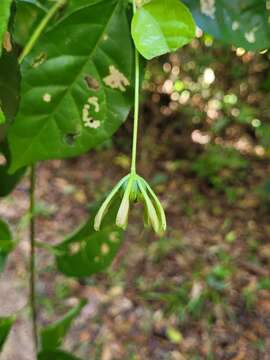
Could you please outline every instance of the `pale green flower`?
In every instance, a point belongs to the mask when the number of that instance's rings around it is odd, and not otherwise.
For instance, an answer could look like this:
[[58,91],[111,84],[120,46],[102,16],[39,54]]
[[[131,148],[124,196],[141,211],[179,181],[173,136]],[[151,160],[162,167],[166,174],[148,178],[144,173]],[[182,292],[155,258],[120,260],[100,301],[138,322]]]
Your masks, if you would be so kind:
[[166,231],[166,217],[162,206],[154,192],[146,181],[141,177],[135,173],[131,173],[119,181],[117,185],[113,189],[101,206],[95,218],[94,225],[95,230],[99,231],[103,220],[111,205],[118,196],[122,194],[122,199],[116,217],[116,225],[122,229],[126,229],[128,222],[129,211],[133,202],[141,202],[144,204],[145,214],[145,225],[153,228],[156,233],[160,235]]

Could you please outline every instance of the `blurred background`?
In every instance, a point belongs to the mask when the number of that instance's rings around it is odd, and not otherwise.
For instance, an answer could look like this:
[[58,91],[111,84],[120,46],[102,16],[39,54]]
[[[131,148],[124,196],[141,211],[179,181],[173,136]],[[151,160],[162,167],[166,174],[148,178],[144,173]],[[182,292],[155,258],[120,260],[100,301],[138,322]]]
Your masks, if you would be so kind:
[[[270,202],[270,66],[270,55],[266,52],[255,55],[241,49],[224,46],[198,31],[197,38],[180,52],[153,61],[147,66],[142,98],[139,155],[139,173],[149,180],[160,197],[167,213],[168,231],[164,237],[158,238],[143,228],[140,208],[134,207],[124,243],[112,266],[103,273],[78,280],[65,278],[56,271],[53,255],[41,248],[37,261],[39,276],[37,290],[40,322],[45,325],[56,319],[75,303],[78,296],[88,298],[88,304],[73,325],[64,346],[85,359],[120,360],[175,360],[224,359],[243,360],[270,359],[270,226],[269,222]],[[109,190],[127,172],[129,165],[132,130],[131,117],[112,139],[97,150],[77,159],[45,162],[39,166],[37,212],[37,238],[54,245],[86,219],[91,204]],[[3,312],[24,310],[27,300],[27,265],[28,243],[27,237],[28,183],[26,178],[17,188],[13,194],[1,201],[0,213],[20,232],[20,242],[16,250],[10,255],[6,272],[0,279],[0,307]],[[2,356],[3,360],[33,360],[28,314],[26,312],[16,324]]]

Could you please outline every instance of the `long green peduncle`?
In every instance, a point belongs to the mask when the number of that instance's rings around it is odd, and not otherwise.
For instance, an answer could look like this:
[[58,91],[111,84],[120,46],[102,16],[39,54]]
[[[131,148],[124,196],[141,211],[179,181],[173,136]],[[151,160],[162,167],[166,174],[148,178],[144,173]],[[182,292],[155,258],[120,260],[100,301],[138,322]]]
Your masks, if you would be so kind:
[[[140,78],[139,56],[139,55],[137,50],[135,46],[135,85],[134,106],[134,124],[133,133],[132,152],[131,171],[132,175],[136,173],[136,168],[137,148],[138,129],[139,117],[139,106]],[[137,9],[136,4],[136,0],[133,0],[133,13],[135,14]]]

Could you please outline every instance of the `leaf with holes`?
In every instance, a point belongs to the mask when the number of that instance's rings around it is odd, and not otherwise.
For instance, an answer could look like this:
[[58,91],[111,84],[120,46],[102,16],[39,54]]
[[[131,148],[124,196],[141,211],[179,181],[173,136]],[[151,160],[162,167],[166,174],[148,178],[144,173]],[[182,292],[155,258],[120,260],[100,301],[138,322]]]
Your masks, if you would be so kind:
[[94,229],[94,218],[99,206],[95,205],[91,211],[89,220],[77,231],[62,242],[61,244],[57,245],[58,254],[56,257],[58,269],[67,276],[80,277],[88,276],[104,270],[111,264],[119,249],[122,243],[123,237],[123,231],[116,227],[115,220],[119,204],[115,204],[105,218],[103,224],[102,228],[98,233]]
[[2,350],[5,342],[16,319],[15,316],[12,316],[8,317],[0,317],[0,353]]
[[126,2],[114,0],[104,0],[97,3],[85,6],[67,16],[41,37],[40,41],[31,54],[26,58],[22,71],[22,97],[20,109],[16,119],[9,132],[9,140],[12,156],[11,172],[22,166],[46,159],[72,157],[88,151],[109,138],[125,120],[131,107],[133,90],[132,82],[133,78],[133,45],[129,29],[129,19]]
[[237,0],[231,1],[223,0],[215,1],[185,0],[186,4],[190,7],[197,23],[199,27],[216,38],[223,41],[228,44],[243,48],[251,51],[262,50],[270,47],[270,29],[269,22],[270,10],[267,6],[268,2],[261,0]]
[[0,5],[0,55],[1,57],[2,49],[2,44],[6,47],[5,41],[8,41],[8,39],[4,37],[8,36],[6,33],[8,27],[9,19],[11,12],[11,5],[13,0],[1,0]]
[[151,59],[160,55],[174,51],[190,42],[195,37],[195,24],[188,8],[183,3],[178,0],[154,0],[138,9],[132,20],[132,34],[137,50],[147,59]]
[[8,171],[10,162],[10,155],[8,147],[6,141],[4,141],[4,142],[0,144],[0,154],[6,162],[1,165],[0,166],[0,198],[6,196],[13,191],[16,186],[19,182],[24,174],[25,174],[26,168],[22,168],[16,171],[15,173],[11,174],[10,175]]
[[72,322],[80,313],[83,308],[87,302],[86,300],[81,300],[79,304],[68,312],[66,315],[54,323],[49,325],[41,330],[41,345],[43,350],[52,350],[56,349],[60,347],[64,338],[70,327]]
[[43,351],[38,354],[38,360],[46,360],[50,359],[57,360],[80,360],[80,359],[71,354],[68,353],[60,350],[47,350]]
[[12,251],[14,247],[14,243],[12,239],[12,235],[8,226],[4,221],[0,219],[0,274],[4,269],[8,254]]

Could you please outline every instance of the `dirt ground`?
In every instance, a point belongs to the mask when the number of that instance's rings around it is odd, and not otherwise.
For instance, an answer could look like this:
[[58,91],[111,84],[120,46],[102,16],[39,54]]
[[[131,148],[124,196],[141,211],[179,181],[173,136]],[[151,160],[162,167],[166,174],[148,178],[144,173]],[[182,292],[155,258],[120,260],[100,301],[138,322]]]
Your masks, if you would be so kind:
[[[269,276],[270,245],[269,240],[270,230],[267,212],[252,190],[253,183],[264,177],[266,163],[254,161],[242,185],[246,189],[241,199],[233,204],[229,204],[225,196],[198,181],[196,177],[184,172],[171,172],[156,185],[166,209],[169,222],[169,230],[164,239],[157,239],[149,232],[143,229],[139,209],[134,209],[131,223],[127,232],[125,242],[113,264],[106,272],[87,279],[67,279],[56,272],[53,257],[44,250],[39,249],[37,263],[39,274],[37,287],[40,324],[46,324],[55,319],[76,302],[77,297],[85,297],[89,301],[79,318],[75,322],[64,346],[85,359],[235,359],[270,359],[270,294],[268,290],[257,285]],[[38,180],[38,240],[55,244],[87,218],[87,207],[96,197],[109,189],[125,170],[118,163],[117,152],[109,150],[75,160],[48,162],[40,165]],[[0,215],[9,221],[20,237],[16,251],[11,254],[6,271],[0,280],[1,315],[18,312],[18,319],[0,359],[7,360],[33,360],[27,304],[27,263],[28,245],[25,213],[28,207],[27,196],[28,185],[26,179],[18,187],[12,196],[1,202]],[[203,300],[194,313],[189,308],[191,299],[197,299],[200,294]],[[159,162],[156,166],[164,173],[167,163]],[[147,166],[142,160],[140,166],[142,173]],[[216,274],[218,269],[226,275]]]

